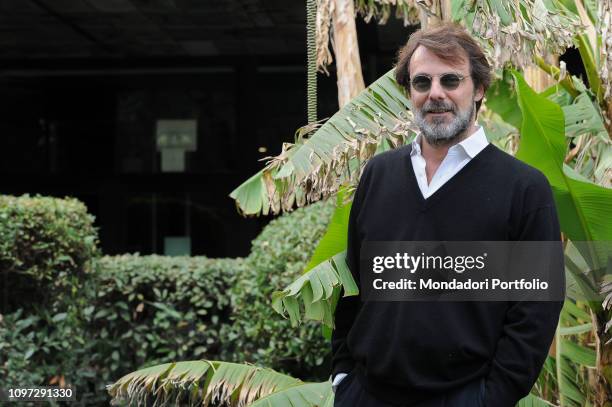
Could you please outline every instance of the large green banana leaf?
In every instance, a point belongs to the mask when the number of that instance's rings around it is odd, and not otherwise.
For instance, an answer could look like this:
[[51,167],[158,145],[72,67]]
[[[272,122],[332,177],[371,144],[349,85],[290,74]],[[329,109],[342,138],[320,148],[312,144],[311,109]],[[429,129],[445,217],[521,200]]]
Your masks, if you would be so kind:
[[561,107],[533,91],[518,72],[514,72],[518,102],[523,116],[523,122],[521,128],[521,142],[516,157],[541,170],[547,177],[555,193],[555,200],[559,214],[562,229],[571,240],[581,241],[612,240],[612,223],[599,221],[612,213],[612,190],[582,180],[563,162],[567,148],[567,142],[565,138],[565,122]]
[[330,382],[314,383],[306,383],[292,377],[271,370],[249,365],[215,361],[200,360],[168,363],[139,370],[125,376],[107,387],[114,403],[124,402],[130,405],[148,405],[147,400],[157,406],[179,405],[200,406],[209,406],[226,405],[234,407],[248,406],[285,407],[322,407],[333,395]]
[[504,121],[518,129],[520,129],[522,121],[522,115],[516,101],[516,94],[510,85],[511,78],[507,71],[503,71],[502,77],[495,81],[487,91],[486,96],[486,108],[492,110],[498,114]]
[[[585,246],[587,250],[581,251],[592,271],[602,270],[602,265],[607,264],[609,249],[598,244],[612,241],[612,223],[601,220],[612,219],[612,189],[602,187],[587,180],[564,163],[567,146],[564,115],[560,106],[533,91],[518,72],[513,72],[516,84],[517,98],[522,114],[521,141],[516,157],[543,171],[550,183],[553,191],[562,231],[574,242],[594,242]],[[598,280],[590,280],[591,289],[584,297],[592,300],[592,291],[599,292]],[[602,307],[592,303],[596,310]],[[585,277],[575,273],[576,278]]]
[[319,242],[304,272],[307,272],[316,266],[338,254],[346,249],[346,242],[347,228],[352,202],[346,200],[350,193],[344,189],[338,192],[336,199],[336,208],[328,225],[326,232]]
[[[568,76],[559,84],[571,83],[571,93],[564,87],[556,84],[539,93],[562,107],[565,119],[565,137],[571,140],[577,151],[571,155],[573,159],[569,163],[576,171],[600,185],[610,186],[609,171],[612,165],[612,144],[604,124],[603,113],[599,106],[593,99],[592,93],[578,77]],[[517,101],[514,89],[512,75],[506,69],[501,78],[495,81],[487,92],[485,119],[491,110],[501,117],[504,121],[519,130],[522,124],[522,114]],[[490,141],[495,142],[495,125],[487,127],[487,135]],[[512,130],[504,129],[501,134],[512,134]]]

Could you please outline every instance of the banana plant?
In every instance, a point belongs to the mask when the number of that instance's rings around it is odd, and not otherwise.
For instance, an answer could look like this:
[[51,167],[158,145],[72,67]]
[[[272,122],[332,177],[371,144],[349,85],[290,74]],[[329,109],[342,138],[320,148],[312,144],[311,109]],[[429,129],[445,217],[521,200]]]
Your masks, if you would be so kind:
[[169,405],[208,406],[222,406],[240,407],[244,406],[263,407],[333,407],[333,395],[330,382],[308,383],[272,370],[250,365],[206,360],[167,363],[139,370],[126,375],[107,387],[113,404],[169,406]]

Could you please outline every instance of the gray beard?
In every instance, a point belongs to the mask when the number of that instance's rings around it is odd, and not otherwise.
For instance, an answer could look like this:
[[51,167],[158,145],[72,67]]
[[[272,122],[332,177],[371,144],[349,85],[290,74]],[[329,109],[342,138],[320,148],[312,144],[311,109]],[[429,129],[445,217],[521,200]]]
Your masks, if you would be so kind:
[[475,109],[474,103],[472,103],[471,108],[465,111],[461,111],[457,112],[452,109],[452,113],[456,115],[447,125],[441,120],[434,119],[430,124],[423,115],[431,110],[440,109],[451,109],[453,107],[445,104],[427,103],[420,109],[415,111],[414,119],[415,123],[421,131],[422,134],[430,145],[443,145],[451,142],[468,129]]

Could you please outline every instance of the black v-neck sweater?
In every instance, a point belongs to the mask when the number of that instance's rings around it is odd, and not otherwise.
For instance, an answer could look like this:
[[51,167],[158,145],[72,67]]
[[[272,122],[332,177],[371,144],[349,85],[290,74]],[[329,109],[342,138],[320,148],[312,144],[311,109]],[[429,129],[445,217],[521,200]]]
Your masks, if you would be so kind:
[[[335,327],[332,337],[332,375],[356,369],[356,377],[369,392],[379,399],[396,405],[409,406],[461,386],[482,376],[487,380],[485,402],[487,407],[511,407],[529,392],[537,377],[548,352],[557,325],[562,302],[362,302],[359,296],[340,297],[335,313]],[[355,279],[359,283],[359,263],[361,242],[370,241],[558,241],[560,237],[559,225],[550,186],[543,174],[492,145],[488,145],[428,199],[423,198],[412,167],[409,145],[373,157],[366,165],[356,192],[350,215],[347,250],[347,263]]]

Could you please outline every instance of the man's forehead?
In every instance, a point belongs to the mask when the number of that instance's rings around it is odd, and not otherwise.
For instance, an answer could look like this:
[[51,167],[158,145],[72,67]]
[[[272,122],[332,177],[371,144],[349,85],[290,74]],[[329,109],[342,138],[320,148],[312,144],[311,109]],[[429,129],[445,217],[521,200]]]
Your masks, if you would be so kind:
[[421,45],[419,45],[415,50],[410,60],[409,67],[409,71],[413,74],[421,72],[426,72],[432,74],[451,71],[462,72],[468,73],[469,69],[469,64],[467,56],[464,50],[461,50],[455,54],[458,54],[450,59],[443,59],[427,48]]

